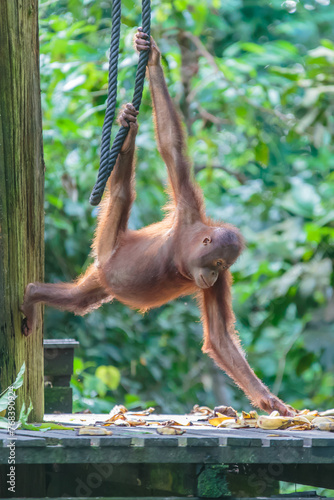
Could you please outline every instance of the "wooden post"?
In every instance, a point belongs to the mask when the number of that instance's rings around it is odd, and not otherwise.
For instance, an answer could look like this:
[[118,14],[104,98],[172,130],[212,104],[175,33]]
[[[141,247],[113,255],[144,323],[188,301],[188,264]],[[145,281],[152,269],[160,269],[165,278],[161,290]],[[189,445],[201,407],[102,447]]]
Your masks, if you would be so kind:
[[44,211],[43,207],[44,191],[44,175],[39,67],[38,13],[38,0],[0,0],[0,7],[0,260],[0,392],[12,383],[25,360],[26,369],[24,386],[18,390],[18,397],[15,410],[19,413],[23,400],[27,406],[31,397],[34,409],[30,420],[42,420],[44,407],[43,374],[42,316],[38,320],[38,330],[27,339],[21,333],[22,315],[19,310],[25,287],[30,281],[43,280],[44,258]]

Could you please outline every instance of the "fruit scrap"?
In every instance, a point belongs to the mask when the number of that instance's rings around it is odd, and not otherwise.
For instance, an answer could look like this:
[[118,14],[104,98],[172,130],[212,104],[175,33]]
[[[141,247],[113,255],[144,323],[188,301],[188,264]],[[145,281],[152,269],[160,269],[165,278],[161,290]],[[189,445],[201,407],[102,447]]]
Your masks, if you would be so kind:
[[181,435],[186,431],[179,428],[170,426],[164,426],[166,427],[157,428],[156,431],[158,434],[163,435]]
[[196,403],[190,413],[193,414],[199,414],[205,416],[210,416],[214,414],[214,412],[211,408],[204,406],[200,406],[197,404]]
[[215,407],[214,410],[214,414],[216,415],[219,413],[223,415],[228,417],[232,417],[237,418],[238,416],[238,414],[232,407],[228,406],[220,405],[222,406]]
[[268,430],[285,429],[291,425],[292,425],[292,419],[288,417],[284,417],[276,416],[269,415],[269,416],[262,415],[258,418],[257,423],[258,427],[262,429]]
[[294,425],[288,428],[287,427],[287,431],[301,431],[308,430],[311,428],[306,425],[307,424],[304,424],[300,425]]
[[130,412],[128,413],[132,416],[147,416],[154,412],[155,410],[155,408],[151,407],[147,409],[142,411],[134,412]]
[[235,429],[241,428],[245,428],[249,427],[249,425],[244,423],[242,420],[238,419],[231,419],[227,420],[220,425],[219,427]]
[[116,422],[117,421],[123,420],[123,421],[127,420],[126,415],[125,417],[124,412],[120,412],[116,414],[115,414],[110,418],[106,420],[104,425],[109,425]]
[[163,424],[161,425],[168,426],[188,426],[193,425],[192,422],[188,421],[185,423],[181,423],[174,420],[168,420],[170,421],[163,422]]
[[258,419],[259,415],[258,414],[255,410],[253,410],[248,413],[244,411],[242,411],[242,417],[244,420],[251,419]]
[[242,412],[241,420],[243,423],[245,428],[246,427],[257,427],[257,421],[259,417],[258,413],[254,410],[253,410],[248,413],[243,411]]
[[219,413],[217,413],[217,417],[216,417],[209,419],[209,423],[214,426],[217,427],[223,427],[222,423],[228,423],[226,422],[233,423],[231,422],[236,423],[237,419],[236,418],[228,417]]
[[304,430],[311,429],[311,424],[305,416],[287,417],[276,415],[277,412],[273,412],[271,415],[267,416],[263,415],[258,418],[257,423],[258,427],[267,430],[286,429],[290,427],[295,427],[295,430]]
[[145,426],[147,421],[143,420],[135,420],[128,418],[126,414],[122,412],[119,413],[114,415],[103,423],[103,426],[106,427],[113,425],[130,427],[141,426]]
[[319,430],[324,431],[334,431],[334,417],[325,416],[321,416],[313,419],[312,423],[312,427]]
[[112,410],[111,410],[109,414],[111,417],[117,414],[123,413],[123,414],[128,412],[127,408],[123,405],[115,405]]
[[77,435],[82,435],[99,436],[112,435],[112,431],[110,431],[102,427],[86,426],[81,428],[77,431]]
[[317,425],[317,429],[323,431],[334,431],[334,422],[319,422]]
[[327,410],[319,413],[319,416],[323,417],[332,416],[334,417],[334,409],[329,409],[331,410]]
[[309,420],[310,422],[315,418],[319,416],[319,415],[318,411],[311,411],[307,409],[305,409],[297,413],[297,417],[299,416],[303,416]]

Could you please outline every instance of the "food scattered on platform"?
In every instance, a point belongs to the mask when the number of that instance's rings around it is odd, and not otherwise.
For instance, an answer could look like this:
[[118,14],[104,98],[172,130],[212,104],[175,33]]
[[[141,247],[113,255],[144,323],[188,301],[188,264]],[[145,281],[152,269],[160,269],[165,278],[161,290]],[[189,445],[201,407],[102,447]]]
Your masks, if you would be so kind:
[[[62,415],[69,424],[79,425],[78,435],[112,435],[111,427],[146,427],[155,428],[157,433],[161,435],[182,435],[188,426],[197,427],[233,429],[244,429],[251,428],[267,430],[307,431],[309,430],[334,431],[334,409],[319,412],[306,409],[298,412],[292,417],[281,416],[276,410],[269,415],[260,415],[254,410],[247,412],[243,411],[239,413],[231,407],[225,406],[220,406],[213,409],[205,406],[195,405],[189,415],[154,415],[155,408],[151,408],[141,411],[129,411],[124,405],[117,405],[111,411],[108,416],[87,414]],[[46,419],[57,421],[57,415],[47,415]]]

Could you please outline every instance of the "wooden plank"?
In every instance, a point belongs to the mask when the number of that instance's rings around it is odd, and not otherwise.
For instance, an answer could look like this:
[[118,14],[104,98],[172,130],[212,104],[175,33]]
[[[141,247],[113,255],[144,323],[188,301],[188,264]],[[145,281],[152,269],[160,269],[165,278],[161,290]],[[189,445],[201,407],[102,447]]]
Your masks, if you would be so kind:
[[195,447],[193,446],[202,447],[215,447],[220,445],[220,438],[218,437],[197,437],[185,436],[185,442],[184,446]]
[[[204,447],[192,446],[144,446],[144,440],[134,443],[130,446],[100,446],[78,447],[49,446],[43,447],[16,447],[16,463],[82,463],[86,462],[95,463],[194,463],[200,464],[205,463],[213,464],[222,463],[230,464],[239,463],[279,463],[283,464],[300,463],[322,463],[333,464],[333,447],[319,447],[315,448],[297,447],[292,448],[287,452],[287,447],[227,446]],[[0,447],[0,463],[6,463],[8,458],[8,451]]]
[[127,447],[131,446],[132,438],[130,437],[105,436],[99,436],[93,437],[93,435],[90,439],[91,443],[91,446],[102,447],[116,447],[114,446],[121,447]]
[[168,436],[161,436],[157,435],[155,436],[149,436],[151,437],[145,439],[144,442],[144,446],[149,447],[166,447],[175,446],[177,447],[179,443],[178,441],[178,437]]
[[306,432],[298,431],[290,431],[284,435],[290,438],[290,432],[292,437],[299,437],[303,439],[305,443],[305,446],[316,446],[314,447],[323,446],[330,446],[334,447],[334,433],[323,431],[312,430],[310,431],[304,431]]
[[76,348],[74,347],[79,347],[80,343],[74,339],[44,339],[43,341],[43,345],[45,349],[51,349],[55,348],[60,349],[65,349],[71,347]]
[[45,439],[41,439],[37,437],[33,438],[34,437],[29,437],[21,436],[20,438],[15,440],[15,446],[16,448],[27,447],[37,447],[39,448],[47,446],[46,445]]
[[303,447],[304,445],[304,440],[295,438],[296,439],[286,438],[283,436],[281,437],[268,437],[267,439],[269,443],[269,446],[276,447],[286,447],[290,448],[297,447]]
[[[273,431],[273,435],[260,429],[211,429],[185,428],[186,432],[181,436],[166,436],[158,435],[155,428],[147,427],[136,428],[110,427],[113,436],[76,436],[74,431],[57,431],[53,430],[45,432],[16,431],[17,463],[75,463],[92,462],[131,463],[141,462],[146,463],[155,463],[159,460],[164,463],[243,463],[293,463],[333,464],[334,442],[332,435],[322,438],[323,433],[319,431],[296,432],[292,433]],[[6,463],[8,456],[7,444],[10,440],[6,431],[0,431],[0,463]],[[30,450],[30,456],[25,450]]]
[[260,429],[213,429],[215,428],[202,431],[189,429],[186,433],[186,436],[192,435],[201,437],[203,436],[207,437],[209,436],[215,439],[219,436],[220,445],[224,446],[228,445],[233,446],[303,446],[303,440],[299,438],[292,436],[288,438],[283,435],[281,436],[274,437],[269,433]]
[[0,0],[0,31],[1,35],[0,52],[1,69],[0,74],[0,229],[1,236],[0,249],[0,349],[1,356],[0,369],[0,392],[12,384],[24,362],[26,367],[23,385],[17,393],[15,408],[17,418],[23,402],[28,409],[31,400],[33,409],[29,416],[29,420],[42,420],[44,404],[42,332],[42,307],[37,307],[36,330],[28,338],[21,334],[22,321],[23,317],[20,308],[25,288],[29,282],[43,281],[44,271],[44,170],[39,66],[38,2],[14,2],[10,0]]
[[262,440],[261,438],[257,438],[249,437],[251,438],[246,438],[235,436],[227,436],[225,437],[221,437],[220,440],[220,444],[224,446],[248,447],[261,447],[262,445]]
[[17,431],[13,437],[9,436],[6,431],[0,431],[0,447],[7,448],[8,444],[15,440],[15,447],[22,447],[26,446],[31,447],[42,447],[47,445],[43,437],[38,435],[36,437],[36,433],[33,435],[27,435],[21,431]]
[[[177,445],[188,446],[209,447],[220,446],[257,447],[261,446],[286,447],[294,448],[303,446],[306,439],[306,446],[309,447],[307,438],[302,439],[292,436],[282,435],[278,437],[265,433],[256,433],[239,435],[237,429],[232,433],[225,430],[218,432],[212,432],[204,433],[199,431],[189,430],[182,436],[162,436],[157,434],[155,430],[141,430],[137,428],[123,428],[109,427],[113,434],[112,436],[76,436],[73,431],[48,431],[36,434],[34,431],[17,431],[16,437],[25,436],[46,440],[46,444],[60,444],[63,446],[79,446],[77,447],[89,446],[92,438],[103,446],[128,446],[131,442],[135,446],[165,446]],[[323,448],[326,444],[332,445],[332,440],[322,440],[317,437],[312,439],[317,445],[318,441]],[[1,441],[1,433],[6,440],[9,436],[5,430],[0,433],[0,443]]]
[[68,447],[76,447],[80,448],[85,447],[89,447],[91,444],[91,440],[90,436],[76,436],[75,431],[50,430],[46,432],[44,438],[48,446],[51,445],[58,445]]
[[[262,446],[289,446],[290,441],[292,447],[305,446],[310,447],[314,442],[314,446],[334,446],[334,433],[318,431],[285,431],[278,430],[268,431],[260,429],[218,429],[212,426],[206,425],[198,425],[198,419],[201,417],[190,415],[156,415],[152,414],[144,418],[152,422],[157,421],[161,422],[171,420],[192,422],[193,425],[181,427],[185,431],[185,436],[195,436],[208,438],[227,437],[227,436],[239,438],[254,439],[262,439]],[[76,422],[82,425],[85,418],[85,425],[96,423],[96,421],[103,422],[108,418],[108,415],[101,414],[97,415],[62,415],[45,415],[46,418],[52,420],[70,424]],[[154,434],[157,427],[153,425],[133,428],[114,427],[112,425],[110,428],[118,437],[120,432],[140,433],[146,435]],[[258,446],[260,441],[254,441],[253,445]]]

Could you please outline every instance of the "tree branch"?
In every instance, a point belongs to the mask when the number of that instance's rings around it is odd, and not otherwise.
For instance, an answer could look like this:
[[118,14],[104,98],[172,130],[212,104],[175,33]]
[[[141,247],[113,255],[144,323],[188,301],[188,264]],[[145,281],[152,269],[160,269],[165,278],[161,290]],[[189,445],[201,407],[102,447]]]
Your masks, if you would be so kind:
[[[223,165],[218,165],[220,166],[212,166],[213,169],[217,169],[221,170],[225,172],[229,175],[236,178],[240,184],[244,185],[247,181],[248,180],[246,176],[243,173],[237,172]],[[195,164],[194,169],[195,174],[208,167],[207,165],[196,165]]]

